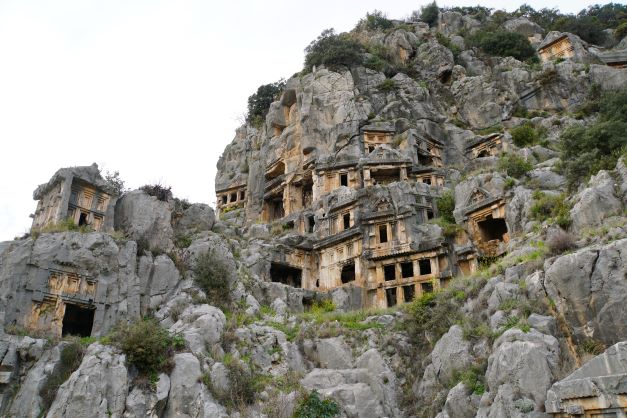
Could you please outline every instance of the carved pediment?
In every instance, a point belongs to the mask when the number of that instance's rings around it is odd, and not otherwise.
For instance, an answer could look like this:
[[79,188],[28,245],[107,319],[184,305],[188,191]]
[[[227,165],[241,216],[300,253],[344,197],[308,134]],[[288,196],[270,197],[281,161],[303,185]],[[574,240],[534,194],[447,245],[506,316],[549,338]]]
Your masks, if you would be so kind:
[[477,187],[470,194],[465,204],[465,207],[472,206],[477,204],[485,200],[492,198],[491,194],[483,188]]

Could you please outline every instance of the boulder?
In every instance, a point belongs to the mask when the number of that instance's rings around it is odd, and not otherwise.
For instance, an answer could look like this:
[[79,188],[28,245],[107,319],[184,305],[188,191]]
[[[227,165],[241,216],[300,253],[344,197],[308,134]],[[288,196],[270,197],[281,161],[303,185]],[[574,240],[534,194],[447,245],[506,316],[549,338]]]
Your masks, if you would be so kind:
[[617,186],[615,179],[611,176],[609,172],[602,170],[590,179],[588,187],[579,192],[573,199],[576,202],[570,212],[570,215],[573,222],[572,226],[575,230],[579,230],[583,228],[600,225],[603,219],[610,216],[622,213],[623,207],[621,200],[614,194]]
[[211,230],[215,222],[215,214],[213,210],[210,206],[205,204],[196,203],[191,205],[183,211],[182,216],[175,222],[175,233],[178,235],[190,235],[199,232]]
[[560,351],[559,343],[555,337],[543,334],[533,329],[526,333],[518,329],[509,329],[494,342],[493,351],[488,360],[488,367],[486,373],[486,379],[488,390],[482,400],[482,406],[476,416],[481,417],[518,416],[510,411],[516,410],[514,403],[517,398],[527,398],[533,401],[534,410],[542,412],[546,396],[546,392],[558,371]]
[[627,256],[627,238],[596,248],[586,248],[571,254],[564,255],[545,265],[545,275],[544,284],[547,294],[554,302],[558,311],[565,319],[572,331],[576,340],[581,343],[588,338],[593,338],[608,345],[627,339],[627,312],[624,308],[624,296],[627,291],[627,283],[625,279],[627,268],[624,262]]
[[146,246],[147,250],[162,252],[170,252],[174,246],[172,239],[174,234],[171,223],[171,216],[174,204],[170,201],[161,201],[141,190],[135,190],[125,194],[117,202],[115,214],[115,228],[124,232],[127,237]]
[[80,366],[58,390],[57,395],[48,412],[47,417],[79,417],[83,416],[102,417],[121,416],[125,408],[129,382],[125,356],[113,347],[94,343],[88,347]]

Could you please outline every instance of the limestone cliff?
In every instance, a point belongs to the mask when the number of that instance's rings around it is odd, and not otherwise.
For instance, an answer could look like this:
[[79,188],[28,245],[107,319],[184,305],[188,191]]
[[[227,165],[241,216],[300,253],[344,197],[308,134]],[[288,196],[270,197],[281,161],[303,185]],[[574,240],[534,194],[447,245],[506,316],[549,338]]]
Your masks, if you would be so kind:
[[[627,271],[623,256],[627,249],[627,169],[619,151],[581,150],[584,166],[587,156],[599,157],[590,179],[576,170],[564,145],[603,124],[605,138],[614,138],[608,121],[613,110],[604,100],[627,86],[627,70],[608,58],[621,56],[624,41],[596,47],[569,33],[547,31],[524,16],[478,16],[467,11],[441,11],[434,22],[390,21],[382,29],[363,23],[343,39],[354,44],[358,62],[351,65],[312,65],[287,80],[261,118],[250,118],[220,156],[216,180],[217,217],[209,206],[181,201],[157,184],[118,195],[93,166],[62,169],[34,193],[39,205],[32,233],[0,246],[0,415],[27,417],[155,417],[304,417],[304,406],[340,417],[543,417],[624,412],[627,369],[625,362]],[[473,33],[497,24],[503,33],[520,33],[535,47],[542,63],[491,55],[471,44]]]

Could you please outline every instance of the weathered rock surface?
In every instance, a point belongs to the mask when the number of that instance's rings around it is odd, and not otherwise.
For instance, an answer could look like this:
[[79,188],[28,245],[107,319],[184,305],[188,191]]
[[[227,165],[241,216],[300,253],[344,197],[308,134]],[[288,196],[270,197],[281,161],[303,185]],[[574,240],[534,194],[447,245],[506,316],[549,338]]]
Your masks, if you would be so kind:
[[627,338],[627,311],[624,306],[624,296],[627,291],[625,256],[627,251],[627,238],[596,248],[587,248],[558,258],[547,266],[544,283],[547,293],[555,303],[558,310],[572,328],[575,336],[580,342],[588,338],[593,338],[609,345]]

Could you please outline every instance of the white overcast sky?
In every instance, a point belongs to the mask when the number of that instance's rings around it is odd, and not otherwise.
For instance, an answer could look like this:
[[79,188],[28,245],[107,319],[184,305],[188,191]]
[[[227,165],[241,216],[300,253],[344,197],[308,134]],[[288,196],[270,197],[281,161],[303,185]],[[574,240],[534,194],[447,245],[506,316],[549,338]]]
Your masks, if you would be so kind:
[[[247,98],[260,85],[291,76],[302,68],[304,47],[324,29],[332,27],[339,31],[349,31],[366,12],[379,8],[391,18],[402,18],[428,1],[383,0],[253,1],[212,2],[208,1],[111,0],[89,1],[0,0],[0,240],[8,240],[28,230],[36,204],[31,194],[38,184],[46,182],[59,167],[98,163],[103,170],[119,170],[128,187],[135,188],[147,183],[159,182],[171,186],[176,196],[214,205],[214,180],[217,161],[226,144],[230,142],[246,108]],[[526,1],[535,8],[556,7],[565,12],[577,12],[591,3],[579,0]],[[490,0],[481,2],[482,6],[514,10],[521,4]],[[446,0],[437,3],[441,6],[476,5],[477,1]]]

